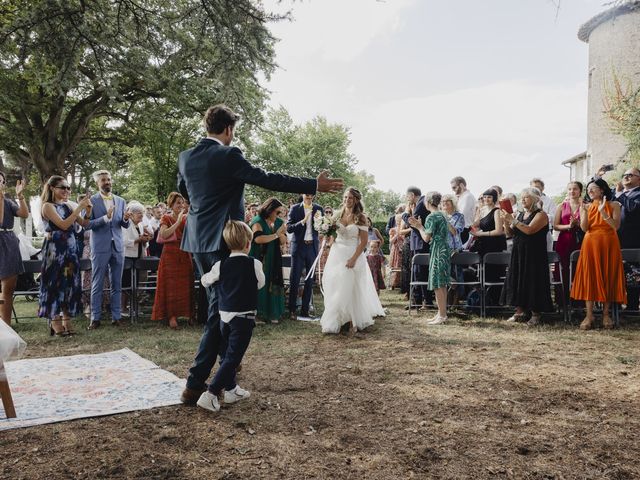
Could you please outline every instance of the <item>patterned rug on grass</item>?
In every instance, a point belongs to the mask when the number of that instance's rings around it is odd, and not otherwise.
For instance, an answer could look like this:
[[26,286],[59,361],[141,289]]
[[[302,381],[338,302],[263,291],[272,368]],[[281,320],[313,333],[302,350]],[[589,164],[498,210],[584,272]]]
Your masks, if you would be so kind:
[[128,349],[99,354],[20,360],[5,363],[6,372],[11,389],[17,415],[15,419],[6,418],[0,401],[0,431],[5,430],[82,418],[101,416],[178,404],[184,381]]

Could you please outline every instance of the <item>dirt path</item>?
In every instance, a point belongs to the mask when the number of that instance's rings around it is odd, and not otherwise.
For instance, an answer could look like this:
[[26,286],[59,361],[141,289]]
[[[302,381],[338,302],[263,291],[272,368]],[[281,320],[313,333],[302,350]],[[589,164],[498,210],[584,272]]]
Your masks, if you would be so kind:
[[[253,393],[251,399],[214,415],[199,409],[178,406],[0,433],[1,479],[111,478],[134,479],[264,479],[525,478],[594,478],[623,479],[640,478],[639,329],[630,327],[622,331],[585,333],[559,327],[528,328],[499,321],[458,321],[429,329],[419,317],[408,318],[398,304],[391,304],[391,316],[379,321],[363,338],[319,335],[317,325],[300,323],[281,329],[262,327],[250,349],[239,381]],[[182,377],[191,361],[190,353],[181,353],[178,360],[168,365],[160,354],[131,347]],[[31,357],[64,354],[64,344],[53,352],[47,343],[31,347]],[[195,351],[198,333],[186,334],[186,352]],[[106,343],[99,349],[120,348]]]

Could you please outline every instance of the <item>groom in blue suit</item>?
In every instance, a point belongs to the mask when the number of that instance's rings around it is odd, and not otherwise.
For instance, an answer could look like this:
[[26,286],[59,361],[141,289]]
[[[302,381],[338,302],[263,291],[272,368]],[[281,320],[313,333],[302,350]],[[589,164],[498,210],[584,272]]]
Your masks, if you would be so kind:
[[[303,202],[291,206],[287,222],[287,232],[293,234],[291,245],[291,266],[288,308],[292,319],[296,319],[296,314],[299,282],[303,269],[308,273],[319,252],[319,237],[313,223],[316,213],[323,215],[323,210],[320,205],[313,203],[314,196],[310,194],[302,194]],[[312,275],[305,282],[300,313],[301,317],[308,317],[314,279]]]
[[[191,203],[181,246],[184,251],[191,252],[200,274],[208,273],[216,262],[228,256],[229,251],[222,238],[222,232],[227,220],[244,220],[244,187],[246,183],[275,191],[297,193],[333,192],[343,189],[342,179],[330,179],[325,171],[315,179],[291,177],[283,174],[269,173],[249,163],[239,148],[230,146],[234,136],[235,125],[240,117],[223,104],[208,108],[204,119],[207,135],[193,147],[180,153],[178,163],[178,186],[180,193]],[[208,317],[196,356],[190,369],[185,389],[180,400],[186,404],[195,404],[206,388],[206,383],[219,353],[221,333],[216,286],[210,286],[207,290],[209,305]]]
[[112,193],[112,184],[110,172],[103,170],[94,172],[94,179],[100,191],[91,197],[92,207],[89,227],[91,231],[90,239],[92,272],[91,303],[91,321],[87,329],[92,330],[100,327],[101,321],[104,279],[108,270],[110,274],[111,297],[110,302],[112,325],[121,326],[121,289],[124,261],[124,252],[122,234],[122,228],[129,228],[129,214],[126,210],[126,201]]

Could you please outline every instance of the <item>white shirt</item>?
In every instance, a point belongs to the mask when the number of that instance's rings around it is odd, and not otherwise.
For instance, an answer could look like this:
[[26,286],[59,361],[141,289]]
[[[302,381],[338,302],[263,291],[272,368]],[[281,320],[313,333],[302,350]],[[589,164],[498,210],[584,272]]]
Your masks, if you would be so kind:
[[[125,249],[125,257],[134,258],[138,258],[139,245],[136,241],[140,235],[144,234],[144,229],[143,222],[141,222],[136,226],[133,221],[130,221],[128,228],[122,228],[123,238],[123,242]],[[142,243],[142,253],[141,257],[145,256],[146,245]]]
[[[204,287],[208,287],[217,282],[220,277],[220,268],[221,262],[217,261],[213,266],[210,271],[202,276],[201,282]],[[254,269],[258,284],[257,286],[260,290],[265,284],[265,276],[263,270],[262,264],[258,259],[254,259]],[[239,315],[256,314],[256,310],[241,312],[226,312],[221,310],[219,311],[221,319],[224,323],[228,323],[235,317]],[[240,256],[249,256],[240,252],[235,252],[230,254],[229,258]]]
[[545,213],[547,213],[550,225],[553,225],[556,209],[557,207],[555,203],[552,198],[542,194],[541,199],[543,206],[542,208]]
[[457,207],[458,211],[464,216],[465,228],[469,228],[473,224],[475,212],[476,204],[476,200],[473,194],[469,190],[465,190],[459,197],[458,195]]
[[303,202],[303,206],[305,217],[309,212],[311,213],[308,218],[306,222],[306,228],[304,238],[305,241],[313,241],[313,214],[312,216],[313,208],[313,203],[308,208]]

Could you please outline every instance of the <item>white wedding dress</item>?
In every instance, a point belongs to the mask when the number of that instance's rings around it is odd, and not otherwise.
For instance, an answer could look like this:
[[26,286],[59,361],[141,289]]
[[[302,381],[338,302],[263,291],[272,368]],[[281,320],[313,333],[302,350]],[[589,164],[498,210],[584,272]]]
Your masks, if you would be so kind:
[[322,284],[324,292],[324,312],[320,321],[323,333],[338,333],[344,324],[351,322],[360,330],[374,324],[373,316],[385,316],[384,310],[379,300],[370,270],[364,254],[358,258],[354,267],[350,269],[346,267],[346,263],[353,255],[358,245],[360,229],[367,230],[365,226],[360,227],[353,224],[345,226],[338,222],[337,236],[331,248],[325,266],[322,279]]

